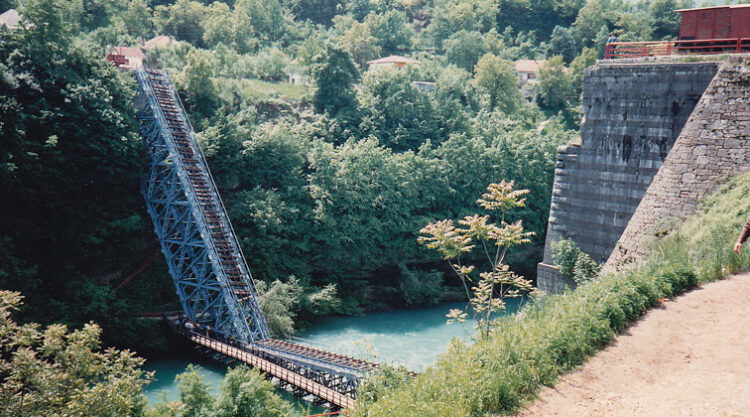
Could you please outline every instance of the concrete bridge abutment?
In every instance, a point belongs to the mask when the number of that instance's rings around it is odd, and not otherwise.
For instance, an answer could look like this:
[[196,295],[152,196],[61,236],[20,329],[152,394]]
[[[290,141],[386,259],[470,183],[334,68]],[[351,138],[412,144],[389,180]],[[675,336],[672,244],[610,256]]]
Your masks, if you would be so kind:
[[750,65],[743,57],[733,57],[724,61],[680,62],[668,59],[650,59],[602,61],[585,72],[583,96],[584,119],[581,129],[581,143],[559,147],[543,263],[539,263],[537,284],[541,290],[556,293],[575,283],[559,274],[552,259],[551,242],[571,238],[585,251],[609,270],[642,257],[656,228],[670,218],[691,215],[698,206],[699,199],[732,176],[748,168],[750,143],[746,143],[748,131],[748,87],[742,85]]

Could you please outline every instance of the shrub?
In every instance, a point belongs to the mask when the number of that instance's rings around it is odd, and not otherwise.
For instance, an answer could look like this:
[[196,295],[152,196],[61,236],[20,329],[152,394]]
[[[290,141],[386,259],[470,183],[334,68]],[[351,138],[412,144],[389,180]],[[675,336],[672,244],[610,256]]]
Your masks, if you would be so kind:
[[597,276],[600,270],[600,265],[587,254],[581,250],[573,240],[569,239],[564,239],[552,243],[553,260],[559,266],[561,275],[571,278],[579,285]]
[[[437,363],[411,382],[397,388],[378,393],[378,400],[373,403],[360,403],[354,415],[371,417],[382,416],[465,416],[513,413],[534,397],[540,386],[553,384],[561,374],[577,366],[612,340],[616,335],[663,298],[676,296],[697,285],[750,267],[750,256],[746,250],[738,256],[731,253],[732,242],[750,211],[750,173],[732,180],[704,202],[702,211],[686,221],[659,242],[646,262],[637,268],[603,276],[563,295],[548,296],[537,300],[517,314],[500,319],[487,337],[470,346],[456,340]],[[574,252],[566,242],[564,256]],[[565,262],[574,269],[578,259],[573,264],[569,255]]]

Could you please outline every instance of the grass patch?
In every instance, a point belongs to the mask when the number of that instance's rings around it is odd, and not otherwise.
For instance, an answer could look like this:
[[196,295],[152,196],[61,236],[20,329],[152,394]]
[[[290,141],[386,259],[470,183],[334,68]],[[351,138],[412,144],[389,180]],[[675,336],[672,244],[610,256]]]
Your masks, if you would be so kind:
[[253,99],[278,98],[298,101],[304,98],[308,87],[304,85],[293,84],[285,82],[272,82],[255,79],[229,78],[222,77],[212,78],[222,97],[236,93],[240,95],[243,99]]
[[610,342],[615,336],[657,303],[659,298],[668,298],[681,294],[701,282],[707,282],[750,267],[750,249],[746,248],[740,256],[732,252],[732,244],[750,211],[750,173],[734,179],[705,201],[701,212],[682,223],[655,247],[652,255],[641,267],[601,277],[563,295],[548,296],[525,308],[517,315],[503,318],[489,338],[471,345],[455,342],[436,364],[414,380],[390,390],[379,392],[375,401],[361,401],[354,416],[462,417],[512,414],[534,398],[541,386],[554,384],[561,375],[575,368]]

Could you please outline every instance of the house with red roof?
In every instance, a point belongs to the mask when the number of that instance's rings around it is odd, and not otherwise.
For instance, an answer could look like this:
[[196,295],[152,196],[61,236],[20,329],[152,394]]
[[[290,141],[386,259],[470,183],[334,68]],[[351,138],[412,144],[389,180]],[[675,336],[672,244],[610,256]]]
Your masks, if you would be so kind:
[[140,68],[143,64],[145,56],[141,49],[132,47],[119,46],[113,48],[107,56],[107,60],[114,63],[118,68],[133,70]]

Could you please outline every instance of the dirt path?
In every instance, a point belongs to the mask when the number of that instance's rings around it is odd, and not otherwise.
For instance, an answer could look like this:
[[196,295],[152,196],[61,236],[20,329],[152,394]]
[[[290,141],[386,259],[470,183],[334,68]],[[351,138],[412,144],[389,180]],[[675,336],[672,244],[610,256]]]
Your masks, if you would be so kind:
[[577,417],[594,416],[618,417],[623,416],[692,416],[701,417],[724,416],[750,416],[750,274],[744,274],[704,286],[651,311],[641,320],[616,339],[615,343],[587,362],[582,368],[562,378],[554,388],[546,388],[540,394],[540,399],[517,416],[524,417],[571,416]]

